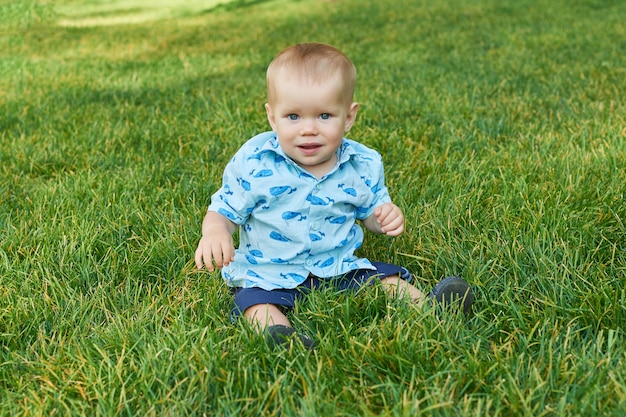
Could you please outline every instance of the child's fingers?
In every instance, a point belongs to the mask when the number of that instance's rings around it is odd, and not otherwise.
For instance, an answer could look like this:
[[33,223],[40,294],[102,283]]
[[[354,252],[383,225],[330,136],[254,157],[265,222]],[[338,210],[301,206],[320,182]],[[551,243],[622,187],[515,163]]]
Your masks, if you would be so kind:
[[[213,269],[213,262],[217,268],[220,269],[224,266],[229,264],[233,256],[228,245],[215,244],[212,248],[209,256],[205,260],[205,264],[211,272]],[[211,265],[209,269],[207,266]]]
[[387,204],[379,207],[379,213],[377,216],[378,223],[384,226],[393,221],[396,217],[401,216],[400,210],[395,206],[391,204]]
[[386,221],[381,224],[381,226],[384,232],[389,232],[393,230],[395,230],[402,226],[404,222],[402,217],[396,216],[394,217],[390,217],[386,218]]
[[387,204],[375,208],[374,213],[375,217],[376,216],[378,223],[382,225],[384,224],[386,219],[392,211],[392,207],[391,207]]
[[400,209],[396,206],[391,204],[381,206],[381,211],[379,216],[378,221],[381,226],[382,232],[391,236],[396,236],[402,233],[404,229],[404,218],[402,213]]
[[200,246],[199,245],[195,252],[195,256],[194,257],[196,265],[198,269],[202,269],[203,265],[203,248]]
[[211,245],[199,245],[198,249],[196,250],[195,257],[196,266],[200,269],[204,266],[209,272],[214,271],[215,267],[220,268],[228,264],[233,260],[234,254],[234,248],[227,244],[215,243]]
[[[209,272],[215,271],[213,270],[215,269],[213,259],[214,261],[214,254],[211,252],[204,252],[202,255],[202,260],[200,266],[201,269],[203,265]],[[216,261],[215,263],[217,267],[218,266]]]
[[225,244],[222,248],[222,266],[226,266],[231,262],[234,260],[234,246],[231,244]]
[[202,269],[204,266],[210,272],[214,271],[216,267],[221,268],[233,261],[235,250],[231,234],[226,233],[212,233],[201,238],[194,256],[196,265],[198,269]]
[[391,236],[396,236],[401,234],[404,230],[404,222],[402,218],[396,218],[396,219],[387,225],[382,228],[383,232],[388,235]]

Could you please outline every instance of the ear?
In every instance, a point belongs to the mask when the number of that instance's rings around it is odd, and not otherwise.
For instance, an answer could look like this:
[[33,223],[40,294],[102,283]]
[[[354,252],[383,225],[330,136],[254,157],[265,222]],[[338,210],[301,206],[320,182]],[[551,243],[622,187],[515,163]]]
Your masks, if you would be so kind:
[[348,133],[350,130],[356,119],[356,116],[359,108],[359,104],[355,102],[354,102],[350,105],[346,118],[346,120],[344,128],[344,133]]
[[273,111],[269,103],[265,103],[265,108],[268,120],[269,123],[272,128],[272,130],[276,131],[276,127],[275,116]]

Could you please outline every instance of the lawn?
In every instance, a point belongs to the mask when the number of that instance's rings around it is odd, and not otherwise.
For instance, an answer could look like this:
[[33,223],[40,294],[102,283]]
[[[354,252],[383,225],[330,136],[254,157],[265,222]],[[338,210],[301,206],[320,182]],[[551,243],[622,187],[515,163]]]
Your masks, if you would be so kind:
[[[286,0],[211,2],[127,2],[75,0],[52,2],[0,1],[0,415],[180,416],[185,415],[304,416],[622,416],[626,411],[626,26],[626,2],[614,0],[410,0]],[[356,99],[362,106],[350,136],[383,153],[391,196],[405,212],[407,232],[395,239],[368,234],[361,255],[408,266],[425,292],[446,275],[462,275],[475,289],[474,315],[466,319],[386,298],[377,286],[353,295],[319,291],[297,306],[290,320],[319,341],[316,351],[274,349],[243,324],[228,322],[233,298],[217,273],[197,272],[192,261],[208,199],[220,184],[222,170],[236,149],[253,134],[266,130],[264,70],[274,55],[284,47],[304,40],[333,43],[351,57],[358,69]]]

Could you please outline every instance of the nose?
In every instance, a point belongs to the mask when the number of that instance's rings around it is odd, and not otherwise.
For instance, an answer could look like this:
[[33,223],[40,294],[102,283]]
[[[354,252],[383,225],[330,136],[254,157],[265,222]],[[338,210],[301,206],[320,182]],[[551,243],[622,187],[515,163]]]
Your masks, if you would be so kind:
[[316,125],[314,121],[312,120],[305,120],[300,130],[300,135],[303,136],[317,135],[318,134],[318,130]]

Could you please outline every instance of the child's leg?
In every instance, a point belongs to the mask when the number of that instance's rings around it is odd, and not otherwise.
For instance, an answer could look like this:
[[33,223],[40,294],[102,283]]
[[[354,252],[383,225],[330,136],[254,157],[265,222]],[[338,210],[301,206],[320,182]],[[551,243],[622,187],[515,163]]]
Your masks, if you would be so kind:
[[276,305],[272,304],[255,304],[246,309],[243,314],[246,319],[250,321],[253,326],[260,331],[261,331],[270,326],[277,325],[281,325],[291,327],[291,325],[288,319]]
[[473,300],[473,293],[471,288],[461,277],[452,276],[443,280],[426,296],[418,289],[396,275],[380,279],[384,289],[393,297],[408,297],[417,304],[421,304],[428,298],[433,298],[439,303],[446,305],[456,304],[457,299],[460,303],[461,310],[466,314],[470,313]]
[[426,297],[422,292],[405,280],[400,278],[398,275],[391,275],[380,280],[384,288],[391,297],[409,297],[412,302],[417,303],[421,303]]
[[305,335],[297,333],[292,327],[288,319],[276,305],[272,304],[255,304],[246,309],[243,314],[246,319],[250,321],[253,327],[260,332],[266,332],[268,340],[279,345],[284,345],[289,346],[294,336],[301,341],[304,346],[308,349],[315,349],[316,343]]

